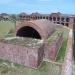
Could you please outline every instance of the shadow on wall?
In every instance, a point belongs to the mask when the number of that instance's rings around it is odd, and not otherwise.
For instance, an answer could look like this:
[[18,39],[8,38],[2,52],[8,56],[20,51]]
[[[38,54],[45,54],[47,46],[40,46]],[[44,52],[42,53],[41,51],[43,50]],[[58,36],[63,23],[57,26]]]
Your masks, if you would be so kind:
[[73,26],[73,35],[74,39],[73,42],[74,40],[73,47],[73,53],[74,65],[75,63],[75,23]]

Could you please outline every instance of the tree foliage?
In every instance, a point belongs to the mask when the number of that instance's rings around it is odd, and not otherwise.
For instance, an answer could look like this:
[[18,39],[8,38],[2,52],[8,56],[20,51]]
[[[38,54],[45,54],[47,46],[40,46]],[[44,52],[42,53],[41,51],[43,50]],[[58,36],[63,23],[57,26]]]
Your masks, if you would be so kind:
[[13,20],[15,27],[16,29],[16,16],[17,15],[13,14],[9,17]]
[[16,16],[17,15],[13,14],[10,16],[12,20],[16,20]]

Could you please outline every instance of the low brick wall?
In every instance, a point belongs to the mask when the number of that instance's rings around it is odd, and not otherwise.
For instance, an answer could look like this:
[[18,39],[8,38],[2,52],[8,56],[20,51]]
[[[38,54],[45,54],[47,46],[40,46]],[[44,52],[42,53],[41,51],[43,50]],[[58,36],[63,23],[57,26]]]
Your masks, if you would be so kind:
[[55,28],[63,28],[63,25],[59,24],[55,24]]
[[52,43],[54,42],[50,43],[45,43],[44,50],[44,59],[53,60],[54,60],[56,56],[62,42],[63,37],[63,33],[62,33],[59,38],[58,38],[56,42]]
[[65,54],[64,61],[62,68],[61,75],[72,75],[72,42],[73,32],[71,28],[69,33],[67,45]]
[[[41,48],[42,46],[38,49],[32,49],[21,46],[13,45],[12,44],[0,43],[0,59],[8,60],[12,62],[14,62],[28,66],[34,67],[37,68],[40,64],[43,58],[43,49]],[[41,51],[41,49],[42,49],[42,50]],[[38,61],[39,61],[39,62],[38,63]]]
[[55,43],[45,43],[40,47],[38,49],[34,48],[29,48],[22,46],[15,45],[9,44],[4,43],[0,42],[0,59],[8,60],[9,61],[14,62],[25,65],[26,66],[34,67],[37,68],[39,66],[43,59],[44,58],[51,60],[54,60],[56,56],[62,41],[62,33]]

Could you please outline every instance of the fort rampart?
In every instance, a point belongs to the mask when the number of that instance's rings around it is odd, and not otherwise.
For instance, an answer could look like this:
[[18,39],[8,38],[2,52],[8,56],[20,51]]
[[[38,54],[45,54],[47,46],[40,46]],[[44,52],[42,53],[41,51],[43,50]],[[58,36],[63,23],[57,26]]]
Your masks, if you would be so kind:
[[21,46],[10,44],[0,42],[0,59],[2,59],[6,60],[20,64],[27,66],[33,67],[37,68],[43,60],[43,58],[49,59],[50,60],[54,60],[60,47],[62,40],[62,35],[64,34],[61,34],[55,43],[45,43],[39,48],[38,49],[34,48],[28,48],[24,46]]

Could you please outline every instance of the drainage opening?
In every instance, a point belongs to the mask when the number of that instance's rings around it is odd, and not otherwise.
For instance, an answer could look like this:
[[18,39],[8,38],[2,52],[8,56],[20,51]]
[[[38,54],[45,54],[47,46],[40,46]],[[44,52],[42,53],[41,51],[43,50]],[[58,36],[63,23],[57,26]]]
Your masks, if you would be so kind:
[[41,37],[37,31],[33,28],[28,26],[27,26],[20,28],[17,32],[16,36],[23,37],[27,37],[34,38],[41,39]]

